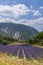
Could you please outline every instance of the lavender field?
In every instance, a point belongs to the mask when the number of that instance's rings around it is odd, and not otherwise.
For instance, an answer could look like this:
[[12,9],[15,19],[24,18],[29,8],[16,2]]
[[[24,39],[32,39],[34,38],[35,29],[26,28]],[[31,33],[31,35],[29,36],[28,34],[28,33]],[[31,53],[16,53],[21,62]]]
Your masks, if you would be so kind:
[[0,52],[5,53],[9,54],[7,55],[17,56],[22,59],[24,58],[29,59],[36,59],[43,58],[43,48],[41,48],[33,46],[26,44],[17,44],[19,45],[16,44],[14,45],[0,45]]
[[12,45],[0,45],[0,65],[30,65],[28,64],[35,65],[43,65],[43,48],[38,47],[26,44],[16,44]]

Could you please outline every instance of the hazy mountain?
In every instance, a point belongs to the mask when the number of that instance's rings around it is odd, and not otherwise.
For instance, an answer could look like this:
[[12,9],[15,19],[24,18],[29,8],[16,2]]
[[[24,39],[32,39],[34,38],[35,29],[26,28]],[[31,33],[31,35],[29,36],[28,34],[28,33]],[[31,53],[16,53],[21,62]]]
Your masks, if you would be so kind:
[[28,40],[32,38],[39,33],[38,32],[36,29],[35,29],[29,26],[27,26],[20,24],[7,23],[0,23],[0,35],[11,37],[16,38],[14,39],[24,40]]

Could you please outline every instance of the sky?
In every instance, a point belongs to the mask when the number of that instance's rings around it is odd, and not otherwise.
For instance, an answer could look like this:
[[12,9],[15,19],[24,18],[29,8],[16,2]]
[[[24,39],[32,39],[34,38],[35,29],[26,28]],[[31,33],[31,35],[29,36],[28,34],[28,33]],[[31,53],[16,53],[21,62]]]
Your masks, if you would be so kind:
[[0,22],[10,22],[15,23],[22,24],[33,27],[39,31],[43,31],[43,0],[0,0]]

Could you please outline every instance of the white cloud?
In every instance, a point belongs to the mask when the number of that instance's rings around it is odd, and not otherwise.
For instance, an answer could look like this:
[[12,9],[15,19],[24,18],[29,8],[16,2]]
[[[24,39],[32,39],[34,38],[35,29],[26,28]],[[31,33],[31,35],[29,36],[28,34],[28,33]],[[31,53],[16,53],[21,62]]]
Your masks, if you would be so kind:
[[43,9],[43,6],[42,6],[38,9]]
[[33,6],[33,5],[31,5],[30,7],[32,10]]
[[41,31],[43,31],[43,17],[41,18],[29,20],[26,21],[25,25],[27,25],[33,27],[38,30]]
[[4,16],[8,16],[16,18],[17,17],[22,16],[20,15],[25,15],[31,10],[27,8],[29,7],[25,7],[27,6],[23,4],[17,4],[12,6],[6,5],[0,5],[0,15]]
[[34,10],[33,16],[40,16],[41,14],[39,11],[39,10],[35,11]]
[[[12,6],[6,5],[0,5],[0,22],[9,22],[21,24],[27,25],[35,28],[40,31],[41,30],[43,30],[43,17],[41,18],[28,20],[27,19],[23,19],[23,18],[18,20],[12,19],[15,18],[17,18],[23,15],[25,15],[30,12],[33,13],[33,16],[40,16],[42,14],[38,11],[40,10],[30,9],[25,5],[23,4],[17,4]],[[32,4],[31,7],[32,9]],[[10,18],[11,16],[12,18]],[[7,17],[6,18],[6,16],[7,16]]]
[[30,11],[33,13],[35,13],[37,11],[33,9],[33,10]]
[[13,23],[24,24],[25,24],[27,20],[25,19],[21,19],[17,20],[9,18],[4,18],[0,16],[0,22],[6,23],[5,22],[9,23],[9,22]]
[[17,20],[9,18],[4,18],[0,17],[0,22],[12,22],[13,23],[22,24],[33,27],[38,30],[41,31],[43,31],[43,17],[41,18],[33,19],[29,20],[25,19],[21,19]]
[[40,16],[41,14],[39,11],[39,10],[32,9],[33,7],[31,4],[30,9],[25,5],[23,4],[16,4],[11,6],[9,5],[0,5],[0,15],[3,16],[7,17],[5,16],[9,17],[7,16],[15,18],[28,14],[26,13],[31,13],[29,12],[33,13],[33,16]]

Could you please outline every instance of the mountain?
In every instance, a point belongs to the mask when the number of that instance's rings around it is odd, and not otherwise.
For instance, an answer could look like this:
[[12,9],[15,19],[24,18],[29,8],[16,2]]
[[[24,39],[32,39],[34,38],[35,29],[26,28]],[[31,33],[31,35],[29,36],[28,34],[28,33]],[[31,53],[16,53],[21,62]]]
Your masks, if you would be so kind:
[[29,26],[24,25],[20,24],[10,23],[0,23],[0,35],[9,37],[13,37],[15,39],[24,40],[28,40],[33,38],[33,37],[39,33],[37,30]]

